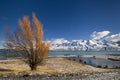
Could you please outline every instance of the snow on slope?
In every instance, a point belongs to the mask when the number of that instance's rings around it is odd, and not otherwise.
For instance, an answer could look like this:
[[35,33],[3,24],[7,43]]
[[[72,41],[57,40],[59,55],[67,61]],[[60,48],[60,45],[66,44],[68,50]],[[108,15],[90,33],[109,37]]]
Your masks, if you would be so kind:
[[77,50],[88,51],[92,51],[90,50],[95,51],[101,51],[99,50],[105,51],[103,50],[111,51],[115,51],[119,50],[120,52],[120,33],[111,35],[107,35],[111,32],[109,31],[104,31],[98,32],[94,31],[91,35],[91,38],[93,39],[87,40],[73,40],[69,41],[63,38],[57,39],[55,39],[51,41],[49,41],[51,45],[50,49],[53,50]]
[[53,50],[77,50],[88,51],[92,51],[90,50],[94,51],[107,50],[109,51],[114,50],[120,50],[120,45],[119,47],[120,44],[117,42],[111,42],[104,40],[94,40],[96,39],[88,40],[75,40],[69,41],[62,38],[63,39],[57,39],[50,41],[51,46],[50,49]]
[[[97,38],[95,38],[96,36],[92,39],[90,40],[73,40],[69,41],[63,38],[59,39],[55,39],[51,41],[50,42],[51,46],[50,49],[53,50],[72,50],[87,51],[101,51],[99,50],[105,51],[103,50],[112,51],[120,51],[120,33],[109,36],[106,37],[107,38],[102,38],[100,34],[100,31],[99,34],[100,35],[99,39]],[[103,34],[102,31],[101,34]],[[102,36],[104,37],[106,36]]]

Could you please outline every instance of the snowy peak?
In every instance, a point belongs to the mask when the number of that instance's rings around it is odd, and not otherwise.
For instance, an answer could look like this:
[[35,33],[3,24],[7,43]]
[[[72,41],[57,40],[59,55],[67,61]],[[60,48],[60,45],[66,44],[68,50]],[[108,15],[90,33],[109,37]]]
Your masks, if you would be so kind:
[[94,31],[91,35],[91,38],[93,39],[87,40],[81,40],[83,39],[79,40],[72,40],[70,41],[63,38],[58,39],[54,39],[50,41],[47,42],[50,42],[51,47],[49,48],[52,50],[72,50],[87,51],[102,51],[100,50],[105,51],[103,50],[111,51],[115,51],[119,50],[120,52],[120,33],[111,35],[109,35],[110,33],[110,31],[104,31],[98,32]]
[[50,49],[53,50],[72,50],[87,51],[92,51],[90,50],[94,51],[107,50],[109,51],[112,50],[120,50],[120,41],[116,42],[111,42],[110,40],[110,42],[106,40],[94,40],[96,39],[88,40],[75,40],[69,41],[62,38],[61,39],[57,39],[53,40],[50,42],[51,46]]

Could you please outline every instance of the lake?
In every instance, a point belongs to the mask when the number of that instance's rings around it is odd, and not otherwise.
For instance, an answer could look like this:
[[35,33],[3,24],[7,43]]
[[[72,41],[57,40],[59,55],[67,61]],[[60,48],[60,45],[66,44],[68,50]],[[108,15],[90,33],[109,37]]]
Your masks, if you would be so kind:
[[49,56],[57,56],[70,55],[91,55],[95,54],[99,55],[108,54],[120,54],[120,51],[50,51]]
[[84,63],[88,65],[95,66],[93,67],[106,68],[120,68],[120,61],[116,61],[108,60],[108,58],[116,59],[120,60],[120,51],[52,51],[48,54],[51,56],[59,57],[63,57],[71,60],[79,62],[82,61],[82,63]]
[[[118,54],[119,55],[120,54],[120,51],[51,51],[49,52],[49,56],[64,56],[64,55],[93,55],[93,54],[97,54],[97,55],[110,54],[114,55],[115,54],[115,55]],[[11,53],[7,50],[2,49],[0,50],[0,56],[5,56],[7,53]],[[12,54],[9,54],[9,55],[12,55]],[[12,52],[11,52],[12,53]]]
[[[89,65],[90,65],[97,67],[104,67],[113,68],[120,67],[120,61],[112,61],[107,59],[109,58],[113,58],[118,59],[116,58],[120,59],[120,51],[50,51],[49,54],[50,57],[65,57],[63,58],[67,57],[72,59],[70,60],[80,61],[80,59],[84,62],[82,63],[85,63]],[[1,55],[0,60],[2,61],[6,59],[4,58],[1,57],[4,56],[5,56],[7,52],[10,52],[6,50],[0,50],[0,57]],[[79,56],[81,57],[81,58],[76,57]],[[71,57],[71,56],[75,56],[75,57]],[[92,57],[95,56],[95,58]]]

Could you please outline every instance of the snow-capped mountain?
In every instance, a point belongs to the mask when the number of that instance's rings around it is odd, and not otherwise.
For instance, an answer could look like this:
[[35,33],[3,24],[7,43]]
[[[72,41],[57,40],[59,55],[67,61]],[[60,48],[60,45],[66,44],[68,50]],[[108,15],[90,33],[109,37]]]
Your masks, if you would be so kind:
[[88,51],[92,51],[90,50],[95,51],[102,51],[100,50],[105,51],[103,50],[110,51],[117,51],[119,50],[120,52],[120,33],[117,34],[109,35],[110,33],[110,31],[105,31],[97,32],[95,31],[91,34],[91,38],[93,39],[87,40],[73,40],[69,41],[63,38],[57,39],[56,39],[49,41],[51,45],[50,49],[53,50],[75,50]]
[[69,41],[62,38],[63,39],[57,39],[50,41],[50,46],[51,44],[50,50],[75,50],[88,51],[92,51],[90,50],[95,51],[100,51],[103,50],[101,51],[105,50],[109,51],[114,50],[120,50],[120,41],[115,42],[104,40],[97,40],[93,39],[89,40],[75,40]]

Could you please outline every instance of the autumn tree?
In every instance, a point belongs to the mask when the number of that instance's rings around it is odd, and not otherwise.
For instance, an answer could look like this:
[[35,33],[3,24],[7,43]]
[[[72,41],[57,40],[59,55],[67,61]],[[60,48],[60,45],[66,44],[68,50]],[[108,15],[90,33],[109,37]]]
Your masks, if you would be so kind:
[[5,47],[8,49],[14,50],[17,54],[18,55],[25,59],[25,63],[26,61],[31,69],[32,70],[36,70],[38,65],[39,64],[46,58],[48,57],[49,49],[49,43],[46,43],[42,41],[43,39],[43,32],[42,25],[36,17],[34,13],[32,15],[32,21],[30,24],[29,18],[28,16],[24,16],[22,20],[19,20],[19,28],[17,29],[12,33],[11,34],[8,28],[7,28],[5,32],[6,32],[7,39],[5,43]]

